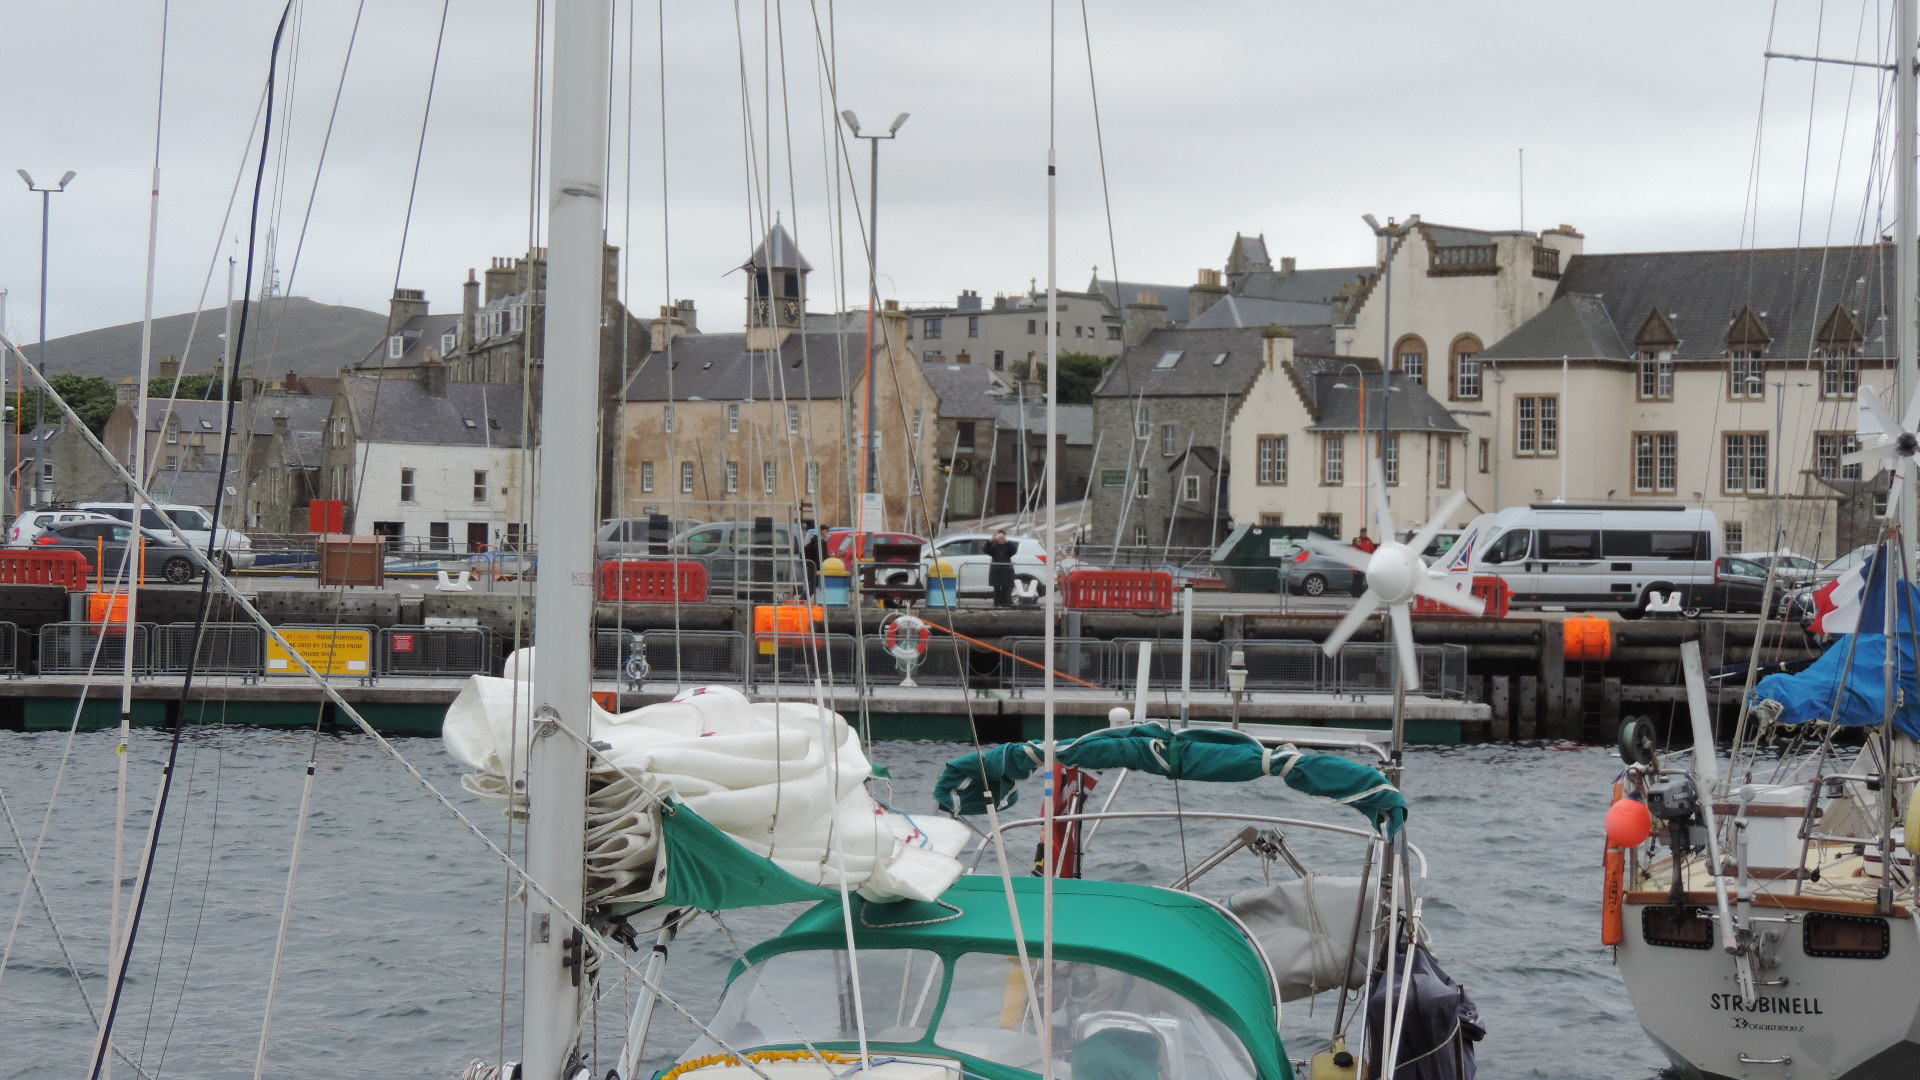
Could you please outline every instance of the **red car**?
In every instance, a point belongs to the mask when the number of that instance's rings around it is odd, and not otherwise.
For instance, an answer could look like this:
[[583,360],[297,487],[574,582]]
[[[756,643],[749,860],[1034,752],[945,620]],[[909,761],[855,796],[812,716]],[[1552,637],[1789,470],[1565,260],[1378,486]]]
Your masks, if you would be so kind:
[[920,545],[924,549],[928,542],[925,538],[912,534],[897,532],[875,532],[857,535],[852,529],[829,536],[826,547],[826,556],[846,560],[853,549],[855,535],[862,537],[858,557],[865,559],[873,544],[903,543]]

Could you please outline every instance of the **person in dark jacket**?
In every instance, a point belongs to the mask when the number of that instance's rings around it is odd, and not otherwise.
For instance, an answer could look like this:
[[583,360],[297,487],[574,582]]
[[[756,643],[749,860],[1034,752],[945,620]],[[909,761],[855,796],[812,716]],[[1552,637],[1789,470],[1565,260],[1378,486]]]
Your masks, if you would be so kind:
[[981,550],[990,560],[988,581],[993,591],[993,602],[996,607],[1011,607],[1014,578],[1012,559],[1017,549],[1016,544],[1009,540],[1003,531],[997,531]]

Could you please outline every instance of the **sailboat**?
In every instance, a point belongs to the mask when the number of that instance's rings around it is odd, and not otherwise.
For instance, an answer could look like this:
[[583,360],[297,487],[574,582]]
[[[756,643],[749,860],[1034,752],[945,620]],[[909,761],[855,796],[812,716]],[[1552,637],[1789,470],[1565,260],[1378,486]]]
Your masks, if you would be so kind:
[[[1855,1080],[1920,1075],[1920,898],[1914,893],[1913,853],[1920,840],[1914,796],[1919,728],[1911,549],[1915,534],[1913,472],[1920,394],[1916,389],[1916,242],[1914,1],[1900,0],[1894,37],[1898,181],[1895,310],[1900,384],[1909,406],[1901,417],[1864,384],[1859,395],[1860,449],[1843,460],[1892,467],[1891,511],[1897,514],[1865,572],[1856,632],[1842,634],[1808,670],[1760,679],[1745,700],[1730,762],[1719,760],[1696,641],[1682,647],[1692,726],[1691,753],[1660,753],[1647,720],[1623,724],[1619,743],[1624,767],[1607,820],[1602,927],[1642,1027],[1687,1080],[1745,1077]],[[1865,734],[1857,752],[1842,749],[1848,731]],[[1759,738],[1767,732],[1782,736],[1778,748]]]

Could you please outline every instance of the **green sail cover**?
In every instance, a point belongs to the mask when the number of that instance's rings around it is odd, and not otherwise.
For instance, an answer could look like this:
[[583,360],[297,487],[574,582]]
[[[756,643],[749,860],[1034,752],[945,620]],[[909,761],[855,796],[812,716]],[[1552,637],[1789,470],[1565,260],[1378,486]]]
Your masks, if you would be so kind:
[[790,874],[765,857],[747,849],[684,805],[669,802],[660,813],[667,888],[660,904],[714,911],[797,902],[815,902],[839,897],[836,890],[808,883]]
[[[1213,729],[1172,731],[1160,723],[1103,729],[1059,745],[1056,757],[1061,764],[1086,769],[1127,768],[1185,780],[1243,781],[1278,775],[1293,789],[1348,804],[1366,816],[1375,829],[1390,837],[1403,825],[1409,808],[1403,795],[1377,769],[1336,755],[1304,753],[1290,747],[1269,749],[1244,732]],[[1012,806],[1017,801],[1016,783],[1039,769],[1044,760],[1041,742],[1010,743],[950,760],[935,788],[935,800],[941,808],[968,815],[985,813],[991,799],[996,810]]]

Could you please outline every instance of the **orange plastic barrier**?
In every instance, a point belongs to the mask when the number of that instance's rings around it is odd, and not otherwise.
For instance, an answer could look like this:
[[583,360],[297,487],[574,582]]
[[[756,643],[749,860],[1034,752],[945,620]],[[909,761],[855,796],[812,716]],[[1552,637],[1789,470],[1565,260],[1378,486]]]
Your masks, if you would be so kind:
[[1061,598],[1069,609],[1092,610],[1129,610],[1172,611],[1174,593],[1172,573],[1164,571],[1076,570],[1064,575]]
[[825,608],[818,605],[785,604],[781,605],[759,605],[754,607],[754,635],[760,654],[772,655],[779,645],[803,645],[813,642],[813,625],[825,617]]
[[[1496,618],[1505,618],[1510,608],[1511,590],[1504,578],[1493,575],[1477,575],[1473,579],[1469,592],[1483,601],[1484,609],[1481,617]],[[1411,610],[1415,613],[1429,615],[1455,615],[1471,617],[1466,613],[1423,597],[1415,597]]]
[[706,566],[698,561],[626,560],[608,560],[601,563],[598,584],[598,599],[602,602],[659,603],[681,602],[694,603],[707,601],[709,581]]
[[87,591],[90,583],[90,564],[83,552],[70,550],[50,551],[17,550],[0,552],[0,584],[59,585],[73,592]]
[[1575,616],[1563,620],[1564,652],[1566,661],[1604,661],[1610,658],[1613,641],[1612,625],[1610,620],[1602,616]]

